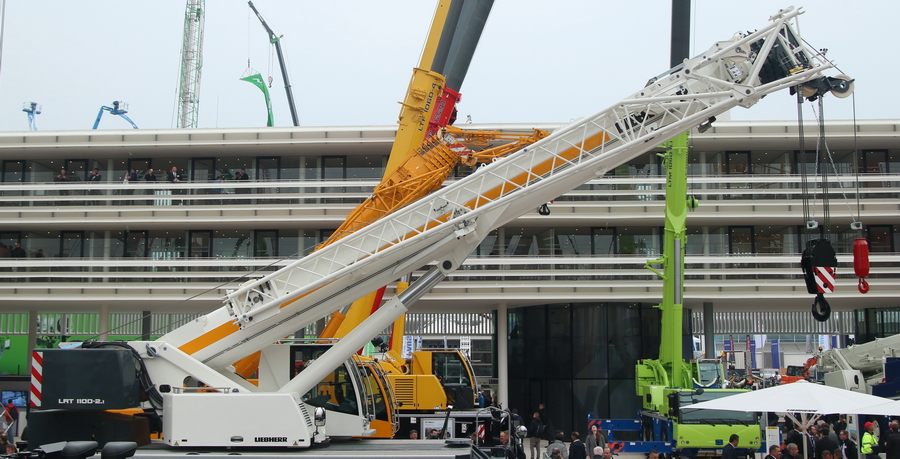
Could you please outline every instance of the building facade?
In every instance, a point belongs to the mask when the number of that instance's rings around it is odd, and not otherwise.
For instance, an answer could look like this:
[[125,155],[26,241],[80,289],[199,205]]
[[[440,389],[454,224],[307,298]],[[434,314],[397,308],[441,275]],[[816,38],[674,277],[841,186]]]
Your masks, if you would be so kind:
[[[0,294],[4,299],[3,334],[40,334],[38,316],[55,314],[44,328],[70,336],[157,336],[220,305],[225,292],[309,252],[343,222],[345,215],[368,196],[383,174],[396,127],[301,127],[291,128],[34,132],[0,132],[0,243],[25,250],[25,258],[0,258]],[[414,315],[462,314],[472,318],[500,311],[508,320],[508,336],[477,335],[479,354],[482,375],[497,374],[497,340],[508,342],[510,405],[530,413],[542,400],[551,406],[560,428],[571,431],[587,415],[631,417],[639,403],[633,395],[633,360],[657,356],[659,343],[659,316],[652,306],[661,300],[661,281],[643,266],[662,252],[665,180],[659,156],[650,152],[553,200],[546,216],[536,210],[491,233],[460,268],[413,307]],[[900,242],[898,120],[834,121],[825,125],[825,142],[817,142],[818,125],[805,124],[805,152],[801,152],[797,122],[716,122],[709,131],[691,136],[689,191],[701,204],[687,219],[685,308],[696,313],[710,305],[716,313],[808,311],[811,303],[798,264],[807,240],[827,236],[838,253],[837,290],[827,298],[842,323],[900,305],[896,248]],[[870,293],[859,294],[852,264],[852,246],[857,238],[867,238],[871,253]],[[470,125],[474,128],[524,132],[534,127],[552,130],[560,125]],[[57,315],[90,316],[82,333],[69,332],[70,320]],[[459,166],[449,180],[459,180],[473,171]],[[452,342],[467,333],[443,332]],[[425,340],[441,340],[441,333],[424,333]],[[175,168],[179,181],[166,180]],[[234,180],[242,169],[249,179]],[[123,180],[133,168],[136,180]],[[102,178],[90,180],[95,168]]]

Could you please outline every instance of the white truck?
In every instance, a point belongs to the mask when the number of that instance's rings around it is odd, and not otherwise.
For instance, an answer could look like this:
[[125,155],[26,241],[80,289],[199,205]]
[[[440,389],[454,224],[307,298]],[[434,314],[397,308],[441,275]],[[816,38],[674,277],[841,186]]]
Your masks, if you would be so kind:
[[[361,376],[348,358],[407,310],[409,306],[462,264],[486,234],[589,180],[600,176],[682,132],[711,125],[715,117],[737,106],[749,108],[766,95],[793,87],[812,101],[828,92],[845,93],[853,89],[847,76],[829,77],[822,72],[834,66],[801,40],[792,23],[802,10],[791,8],[778,11],[763,28],[715,43],[705,52],[650,80],[643,88],[595,114],[582,118],[527,148],[507,156],[353,234],[264,277],[250,281],[226,295],[222,307],[155,340],[96,344],[89,348],[34,352],[39,375],[34,381],[29,442],[46,432],[63,432],[88,423],[101,410],[134,406],[141,400],[161,419],[164,442],[172,447],[224,447],[275,446],[304,448],[325,442],[332,436],[367,436],[371,414]],[[294,373],[289,344],[276,344],[280,339],[424,265],[431,268],[323,354],[303,363]],[[258,387],[236,375],[232,366],[239,360],[261,350]],[[92,352],[110,354],[88,364]],[[67,408],[65,417],[48,408]],[[101,379],[104,391],[93,390]],[[113,393],[122,395],[114,404]]]
[[823,377],[825,385],[892,398],[900,398],[896,385],[900,383],[897,379],[900,374],[891,359],[900,357],[900,334],[852,345],[846,348],[832,349],[817,354],[816,372]]

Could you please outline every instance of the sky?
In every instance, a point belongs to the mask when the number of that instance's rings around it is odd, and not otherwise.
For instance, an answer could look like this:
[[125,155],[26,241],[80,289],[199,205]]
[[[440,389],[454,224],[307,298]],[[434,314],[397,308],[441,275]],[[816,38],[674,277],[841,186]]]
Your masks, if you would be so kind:
[[[91,129],[100,107],[118,100],[128,104],[128,116],[142,129],[174,128],[185,9],[185,0],[136,1],[132,0],[6,0],[0,72],[0,131],[28,130],[22,103],[33,101],[43,105],[37,120],[38,131]],[[460,121],[470,116],[474,123],[564,123],[596,112],[640,89],[648,79],[669,69],[670,0],[626,2],[606,0],[496,0],[461,90]],[[319,0],[257,0],[253,3],[280,36],[301,126],[383,126],[395,124],[413,70],[419,61],[437,0]],[[801,35],[815,49],[826,48],[840,71],[856,79],[854,97],[825,99],[825,119],[862,119],[898,119],[898,95],[892,89],[898,74],[898,61],[890,50],[900,11],[900,2],[881,0],[817,0],[806,5],[799,21]],[[274,80],[270,90],[276,126],[290,126],[292,122],[276,56],[263,27],[243,0],[207,0],[198,128],[262,127],[267,119],[263,93],[252,84],[239,80],[250,68]],[[762,28],[777,10],[790,6],[789,0],[742,2],[727,0],[693,0],[691,55],[696,55],[737,32]],[[732,109],[732,120],[796,120],[796,99],[786,92],[769,95],[752,109]],[[104,113],[99,129],[130,129],[126,120]],[[803,117],[814,117],[808,103]]]

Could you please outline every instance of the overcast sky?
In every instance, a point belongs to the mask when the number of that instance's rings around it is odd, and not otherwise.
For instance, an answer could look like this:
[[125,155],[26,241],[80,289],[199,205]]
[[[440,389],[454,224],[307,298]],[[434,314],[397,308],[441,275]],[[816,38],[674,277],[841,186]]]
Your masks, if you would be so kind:
[[[0,62],[0,131],[27,130],[27,118],[21,103],[34,100],[44,106],[37,120],[38,130],[91,129],[100,107],[118,99],[129,103],[129,115],[141,129],[173,128],[184,20],[185,0],[89,0],[10,0],[6,2],[5,25]],[[595,112],[640,89],[649,78],[669,68],[670,1],[552,0],[496,0],[463,86],[460,119],[470,115],[474,123],[563,123]],[[301,126],[391,125],[395,122],[413,69],[417,65],[437,1],[433,0],[342,0],[338,1],[258,0],[254,3],[282,40]],[[248,57],[255,71],[275,79],[271,91],[276,126],[292,125],[276,57],[261,25],[243,0],[207,0],[200,101],[199,127],[254,127],[266,124],[265,104],[260,89],[238,79],[246,74]],[[800,33],[815,48],[829,48],[828,55],[844,73],[856,78],[856,113],[858,119],[899,119],[896,86],[899,65],[893,50],[900,16],[900,2],[883,0],[860,1],[818,0],[808,2],[800,19]],[[789,0],[742,2],[726,0],[694,0],[692,54],[703,52],[716,41],[730,38],[735,32],[760,29],[779,8],[790,7]],[[732,110],[732,120],[796,119],[796,100],[786,93],[770,95],[754,108]],[[854,99],[827,98],[825,109],[827,119],[851,119]],[[100,129],[127,129],[127,122],[107,113],[100,124]]]

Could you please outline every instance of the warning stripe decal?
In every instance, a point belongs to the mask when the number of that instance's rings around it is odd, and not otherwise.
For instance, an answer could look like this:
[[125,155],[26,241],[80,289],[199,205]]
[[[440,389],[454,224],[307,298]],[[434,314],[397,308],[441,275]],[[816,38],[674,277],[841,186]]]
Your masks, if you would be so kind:
[[815,278],[819,294],[820,293],[833,293],[835,282],[835,267],[813,267],[815,274]]
[[36,351],[33,354],[31,373],[30,400],[30,406],[35,407],[41,407],[42,387],[42,370],[43,360],[42,352]]

